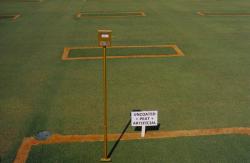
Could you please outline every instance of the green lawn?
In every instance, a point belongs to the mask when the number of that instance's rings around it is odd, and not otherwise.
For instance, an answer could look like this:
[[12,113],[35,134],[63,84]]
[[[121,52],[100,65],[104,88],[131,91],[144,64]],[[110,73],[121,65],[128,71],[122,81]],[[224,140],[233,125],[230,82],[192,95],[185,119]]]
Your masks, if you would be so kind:
[[[20,13],[21,17],[15,20],[0,19],[0,153],[1,161],[5,163],[12,162],[24,137],[31,136],[42,130],[48,130],[54,133],[67,134],[102,134],[102,69],[101,60],[89,61],[62,61],[61,57],[64,47],[87,46],[97,46],[97,29],[112,29],[112,45],[156,45],[175,44],[184,52],[185,56],[177,57],[150,59],[117,59],[108,61],[109,107],[110,133],[119,133],[129,120],[129,114],[132,109],[151,110],[158,110],[162,130],[175,130],[207,128],[236,127],[250,127],[250,55],[250,16],[200,16],[195,13],[199,11],[210,12],[249,12],[250,2],[246,0],[162,0],[155,1],[147,0],[129,0],[125,1],[117,0],[76,0],[72,1],[64,0],[44,0],[40,2],[23,2],[16,0],[0,0],[0,14]],[[173,162],[197,162],[201,160],[208,163],[213,156],[213,162],[226,162],[231,159],[241,162],[250,162],[249,153],[249,137],[236,136],[226,137],[220,136],[216,145],[217,138],[195,138],[134,141],[121,143],[123,147],[118,146],[117,152],[121,148],[133,148],[133,153],[137,153],[135,147],[139,146],[143,148],[155,148],[153,155],[139,151],[135,158],[138,160],[142,158],[156,162],[168,161]],[[29,161],[33,158],[43,161],[39,155],[41,150],[61,150],[66,152],[69,148],[70,153],[64,157],[54,152],[55,156],[50,155],[47,159],[52,162],[54,158],[69,160],[74,156],[82,161],[86,155],[90,163],[97,161],[102,152],[99,148],[100,143],[68,145],[39,146],[33,149]],[[144,11],[147,16],[141,17],[130,17],[106,19],[102,18],[76,18],[76,13],[90,11],[121,11],[125,12]],[[127,150],[114,153],[114,159],[118,162],[129,162],[131,151]],[[207,155],[203,157],[195,157],[198,148],[202,148]],[[223,156],[219,157],[217,152],[208,149],[218,147]],[[182,143],[187,143],[186,148],[193,146],[189,156],[188,149],[183,149]],[[203,146],[202,141],[214,143],[214,146]],[[239,144],[236,149],[230,149],[233,144]],[[89,153],[84,152],[84,148],[90,149]],[[160,157],[160,154],[166,156],[171,155],[171,157]],[[131,126],[127,131],[132,132]]]

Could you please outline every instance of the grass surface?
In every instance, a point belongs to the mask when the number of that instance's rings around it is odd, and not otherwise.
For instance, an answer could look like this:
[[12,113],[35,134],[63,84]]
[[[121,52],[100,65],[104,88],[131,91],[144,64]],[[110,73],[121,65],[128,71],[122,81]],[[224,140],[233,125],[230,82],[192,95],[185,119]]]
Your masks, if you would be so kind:
[[[0,0],[0,13],[20,13],[21,17],[14,21],[5,19],[0,21],[0,129],[0,155],[3,162],[12,162],[23,138],[27,136],[31,136],[42,130],[48,130],[54,133],[67,134],[95,134],[102,133],[102,72],[101,61],[64,61],[60,59],[64,47],[79,46],[97,46],[97,29],[107,28],[112,30],[112,45],[139,45],[176,44],[185,53],[185,57],[149,59],[108,60],[109,106],[110,133],[120,133],[129,120],[129,114],[132,109],[151,110],[158,110],[162,130],[175,130],[205,128],[234,127],[250,127],[250,99],[250,77],[249,73],[250,65],[249,47],[250,43],[250,24],[249,17],[205,17],[197,15],[197,11],[214,12],[248,12],[250,4],[249,0],[222,0],[218,1],[186,0],[153,1],[147,0],[136,0],[118,1],[108,0],[104,3],[97,0],[90,1],[82,0],[77,1],[55,0],[51,1],[45,0],[40,3],[8,1]],[[145,11],[146,17],[130,17],[115,19],[76,19],[75,14],[79,12],[100,11]],[[167,156],[169,151],[162,150],[162,143],[167,146],[166,140],[146,141],[150,144],[158,144],[155,150],[156,156],[144,155],[144,159],[159,159],[159,162],[169,158],[157,157],[157,152]],[[243,159],[250,160],[245,154],[249,153],[249,137],[233,137],[235,142],[247,141],[248,143],[241,143],[236,147],[243,150],[241,155],[234,155],[236,159]],[[71,148],[86,148],[91,149],[88,159],[93,159],[101,155],[101,150],[96,150],[99,144],[95,143]],[[220,149],[226,153],[224,158],[229,160],[237,151],[230,148],[230,141],[225,137],[225,143]],[[179,155],[187,155],[186,151],[177,149],[183,144],[175,141],[176,152],[171,153],[173,159],[182,159]],[[126,155],[132,152],[121,153],[113,160],[121,158],[121,162],[128,162]],[[142,148],[147,145],[141,142],[126,142],[132,148],[139,143]],[[195,138],[191,138],[190,145],[194,144],[202,146]],[[31,158],[38,158],[35,153],[43,149],[33,149]],[[197,158],[190,154],[187,158],[191,162],[195,162]],[[211,150],[206,150],[209,156],[218,155]],[[60,157],[56,153],[51,159]],[[54,146],[57,151],[61,146]],[[75,149],[70,157],[75,156]],[[219,141],[224,141],[223,136]],[[204,157],[205,161],[210,159]],[[208,144],[210,139],[206,139]],[[64,147],[65,151],[69,147]]]

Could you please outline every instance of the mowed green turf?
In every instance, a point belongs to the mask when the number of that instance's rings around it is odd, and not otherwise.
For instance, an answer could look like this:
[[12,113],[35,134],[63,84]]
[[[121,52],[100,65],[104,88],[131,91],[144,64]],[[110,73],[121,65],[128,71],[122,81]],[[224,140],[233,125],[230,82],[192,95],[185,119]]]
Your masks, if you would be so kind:
[[[113,45],[150,45],[175,44],[185,53],[184,57],[149,59],[120,59],[108,61],[109,103],[109,120],[110,124],[109,133],[120,133],[129,120],[129,114],[132,109],[151,110],[158,110],[162,130],[176,130],[206,128],[235,127],[250,127],[250,99],[250,63],[249,49],[250,43],[250,17],[217,16],[213,17],[199,16],[195,13],[199,11],[214,12],[248,12],[250,4],[249,0],[161,0],[157,1],[143,0],[134,0],[120,1],[108,0],[104,1],[96,0],[89,1],[83,0],[72,1],[58,0],[35,2],[23,2],[0,0],[0,14],[20,13],[21,17],[14,21],[5,19],[0,19],[0,153],[1,161],[5,163],[13,161],[23,138],[34,135],[39,131],[48,130],[54,133],[67,134],[102,134],[102,116],[103,112],[102,95],[102,71],[101,61],[62,61],[61,57],[64,47],[97,45],[97,29],[107,28],[113,31]],[[76,12],[99,11],[145,11],[146,17],[131,17],[115,19],[76,19]],[[186,154],[183,150],[171,153],[173,158],[180,159],[179,154]],[[99,148],[88,156],[100,156],[102,152]],[[239,143],[238,149],[245,149],[249,144]],[[166,140],[164,139],[156,143],[159,149]],[[250,139],[235,136],[235,140],[244,141]],[[230,150],[230,144],[225,143],[225,151]],[[127,162],[127,157],[121,156],[121,162]],[[151,155],[144,155],[144,159],[150,159]],[[163,151],[156,149],[159,153],[168,154]],[[244,156],[248,154],[246,150],[242,150]],[[229,152],[224,158],[231,158]],[[235,158],[241,160],[240,156],[236,154]],[[97,144],[89,145],[89,147],[99,146]],[[186,156],[192,161],[193,156]],[[128,149],[124,155],[131,153]],[[127,130],[132,133],[132,127]],[[35,149],[31,154],[36,154]],[[55,147],[58,151],[61,147]],[[212,152],[208,155],[217,154]],[[142,143],[142,148],[146,145]],[[249,157],[244,157],[249,161]]]

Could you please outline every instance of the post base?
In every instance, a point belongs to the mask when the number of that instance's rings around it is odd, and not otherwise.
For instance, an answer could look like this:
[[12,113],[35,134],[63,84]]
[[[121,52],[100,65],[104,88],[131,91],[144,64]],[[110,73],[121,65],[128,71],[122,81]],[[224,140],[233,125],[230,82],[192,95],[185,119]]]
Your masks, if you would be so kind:
[[100,161],[103,162],[111,162],[112,161],[111,158],[101,158]]

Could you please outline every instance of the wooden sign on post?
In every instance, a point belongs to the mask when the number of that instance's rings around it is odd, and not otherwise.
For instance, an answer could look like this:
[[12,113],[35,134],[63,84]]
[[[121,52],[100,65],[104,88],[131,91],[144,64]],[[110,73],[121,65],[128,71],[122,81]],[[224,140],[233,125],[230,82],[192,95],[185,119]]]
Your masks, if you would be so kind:
[[142,128],[141,133],[141,137],[144,137],[145,136],[146,126],[157,126],[158,124],[158,111],[135,111],[131,112],[131,125],[134,126],[141,126]]
[[110,47],[111,45],[111,36],[112,30],[98,30],[98,46],[101,47]]

